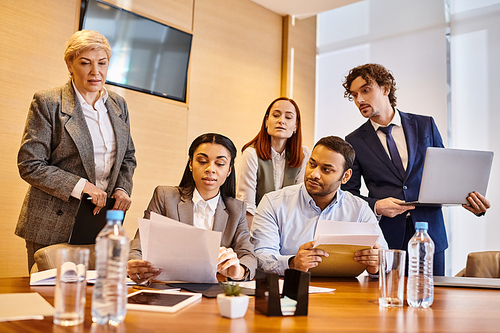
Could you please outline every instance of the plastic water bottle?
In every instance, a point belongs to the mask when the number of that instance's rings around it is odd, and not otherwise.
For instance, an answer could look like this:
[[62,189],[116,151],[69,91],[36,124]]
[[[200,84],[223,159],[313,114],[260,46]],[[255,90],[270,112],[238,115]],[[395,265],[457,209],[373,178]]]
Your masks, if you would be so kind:
[[416,222],[415,225],[416,232],[410,240],[408,245],[409,261],[409,273],[407,285],[407,301],[410,306],[418,308],[427,308],[431,306],[433,302],[434,294],[433,267],[434,247],[434,243],[427,232],[428,226],[428,222]]
[[117,210],[107,211],[107,224],[98,235],[96,239],[96,261],[97,279],[93,290],[92,307],[92,321],[101,324],[108,324],[117,325],[123,322],[126,314],[127,292],[126,281],[127,263],[129,251],[129,239],[122,227],[122,223],[124,216],[124,212]]

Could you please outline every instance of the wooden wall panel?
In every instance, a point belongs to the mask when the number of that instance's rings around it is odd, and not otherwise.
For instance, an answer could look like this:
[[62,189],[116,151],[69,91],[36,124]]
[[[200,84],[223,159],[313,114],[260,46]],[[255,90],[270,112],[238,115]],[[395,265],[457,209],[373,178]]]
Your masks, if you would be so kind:
[[316,58],[316,16],[300,20],[287,16],[283,22],[283,47],[282,90],[282,94],[295,100],[300,108],[302,117],[302,125],[303,141],[305,145],[312,149],[314,142],[315,88]]
[[[140,0],[107,0],[121,7],[125,7],[140,14],[194,33],[189,84],[189,103],[185,104],[150,95],[112,86],[107,88],[121,94],[127,101],[130,112],[132,134],[136,147],[138,166],[135,174],[131,208],[126,216],[125,225],[128,235],[132,238],[137,226],[137,219],[142,216],[156,185],[178,185],[187,157],[187,147],[195,136],[208,131],[221,132],[232,138],[238,149],[256,134],[268,103],[280,94],[282,17],[248,0]],[[16,1],[0,1],[0,68],[3,74],[0,78],[0,138],[0,208],[2,215],[0,222],[0,277],[27,275],[24,241],[13,234],[27,185],[18,175],[16,158],[29,104],[35,91],[61,85],[67,81],[67,71],[63,60],[64,44],[78,27],[79,0],[24,0],[22,6]],[[304,104],[307,97],[314,100],[314,92],[309,96],[309,89],[302,95],[297,91],[303,88],[299,85],[294,91]],[[302,111],[304,123],[314,123],[314,110]],[[309,71],[309,62],[305,71]]]
[[299,103],[302,113],[306,115],[303,118],[302,126],[304,145],[305,143],[311,150],[314,144],[315,106],[315,86],[316,82],[315,78],[316,70],[316,16],[307,19],[295,20],[295,24],[292,30],[291,40],[291,44],[294,48],[294,57],[295,61],[294,65],[293,98]]
[[17,168],[17,154],[30,102],[35,91],[64,84],[68,79],[66,67],[63,60],[64,44],[74,31],[77,9],[76,0],[70,1],[53,0],[47,1],[28,0],[22,3],[15,1],[0,1],[0,69],[3,74],[0,77],[0,149],[0,209],[1,213],[0,228],[0,276],[27,275],[25,241],[13,234],[27,185],[20,177]]
[[194,31],[189,109],[189,125],[188,136],[190,140],[204,132],[220,132],[230,137],[239,149],[256,135],[268,104],[280,94],[281,35],[282,17],[250,1],[242,0],[198,0],[195,5],[194,22]]

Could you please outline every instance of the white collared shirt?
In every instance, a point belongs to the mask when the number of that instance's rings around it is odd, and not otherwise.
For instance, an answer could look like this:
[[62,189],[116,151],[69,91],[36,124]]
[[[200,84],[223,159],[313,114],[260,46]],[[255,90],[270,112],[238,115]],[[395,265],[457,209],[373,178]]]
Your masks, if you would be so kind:
[[219,200],[220,196],[220,192],[213,198],[206,201],[200,195],[196,188],[195,188],[193,192],[193,212],[194,216],[193,223],[195,227],[202,229],[208,230],[212,230],[213,228],[215,211],[217,207]]
[[[80,103],[92,140],[94,156],[96,182],[96,186],[106,192],[109,182],[109,177],[116,158],[116,144],[114,132],[105,103],[108,97],[107,90],[103,86],[103,92],[95,104],[95,108],[91,105],[87,103],[72,81],[72,83],[77,97]],[[71,195],[77,198],[81,198],[83,189],[87,180],[81,178],[73,190]]]
[[[400,115],[399,110],[395,109],[395,113],[393,118],[387,126],[391,124],[393,125],[392,132],[391,132],[395,142],[403,164],[404,169],[407,170],[408,160],[408,152],[403,128]],[[384,126],[377,123],[370,119],[370,121],[385,150],[390,158],[389,150],[387,146],[386,135],[382,131],[378,131],[379,127]]]

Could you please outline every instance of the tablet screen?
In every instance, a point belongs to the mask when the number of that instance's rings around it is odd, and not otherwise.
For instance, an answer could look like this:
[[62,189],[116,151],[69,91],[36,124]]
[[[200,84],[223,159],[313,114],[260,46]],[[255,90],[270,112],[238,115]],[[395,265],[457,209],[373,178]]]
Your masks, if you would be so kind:
[[197,293],[173,292],[169,292],[148,290],[141,290],[128,295],[127,309],[134,310],[168,312],[172,313],[200,299],[201,299],[201,294]]
[[164,306],[171,307],[191,297],[192,295],[179,294],[157,293],[142,292],[135,295],[128,297],[128,304],[134,304],[149,305]]

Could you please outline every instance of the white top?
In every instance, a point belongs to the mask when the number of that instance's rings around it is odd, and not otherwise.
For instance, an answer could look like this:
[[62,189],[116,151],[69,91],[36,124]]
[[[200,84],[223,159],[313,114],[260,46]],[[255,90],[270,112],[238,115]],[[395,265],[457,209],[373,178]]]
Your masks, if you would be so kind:
[[193,198],[192,196],[193,206],[193,212],[194,214],[193,225],[198,228],[208,230],[213,230],[214,217],[216,208],[219,201],[220,196],[220,192],[213,198],[206,201],[200,195],[196,188],[195,188],[193,192]]
[[[91,105],[87,103],[74,84],[72,84],[83,111],[86,122],[91,135],[93,145],[96,181],[96,186],[105,192],[109,182],[109,177],[112,168],[115,162],[116,154],[116,144],[114,132],[105,104],[108,97],[107,91],[103,86],[103,93],[95,104],[95,108]],[[80,199],[82,194],[83,189],[87,180],[82,178],[76,185],[71,194],[74,197]]]
[[[393,126],[391,133],[395,142],[405,170],[407,169],[408,161],[408,154],[405,136],[400,117],[399,110],[395,109],[395,114],[392,120],[388,125],[392,124]],[[382,131],[378,131],[378,128],[382,126],[370,119],[370,121],[385,150],[391,159],[389,150],[387,146],[386,135]]]
[[[244,150],[240,159],[240,163],[238,172],[237,191],[236,198],[245,202],[247,207],[247,212],[254,215],[256,207],[256,195],[257,181],[258,157],[255,148],[249,147]],[[271,157],[273,166],[273,170],[275,190],[281,189],[283,184],[283,180],[286,161],[285,150],[282,154],[278,154],[275,150],[271,148]],[[306,165],[310,157],[310,152],[307,147],[303,146],[304,159],[300,168],[300,171],[295,180],[295,184],[303,183]]]

